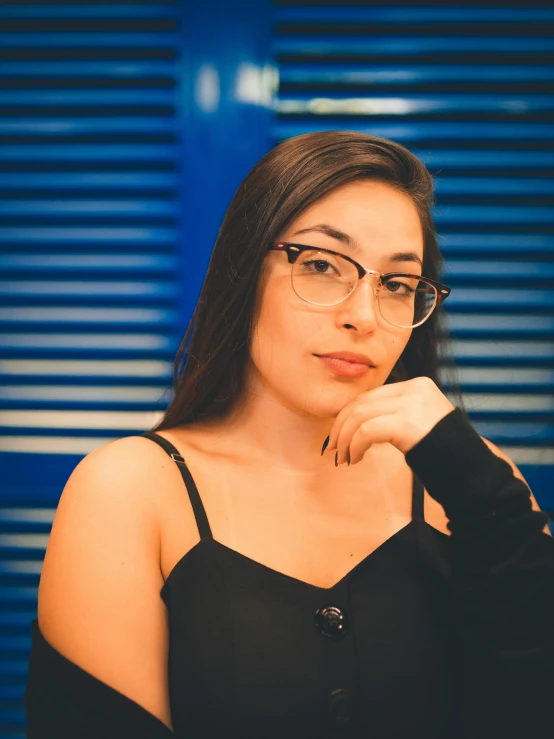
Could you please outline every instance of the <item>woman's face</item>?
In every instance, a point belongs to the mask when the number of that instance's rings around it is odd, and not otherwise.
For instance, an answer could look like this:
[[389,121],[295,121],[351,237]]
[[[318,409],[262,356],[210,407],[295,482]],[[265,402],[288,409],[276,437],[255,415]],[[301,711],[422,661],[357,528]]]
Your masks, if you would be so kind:
[[[319,306],[304,301],[294,291],[291,284],[291,267],[285,252],[269,251],[265,259],[260,288],[260,305],[250,347],[251,364],[248,379],[248,389],[258,395],[262,394],[289,408],[321,417],[334,416],[358,394],[383,385],[409,340],[412,329],[395,327],[381,318],[375,296],[376,276],[366,275],[345,301],[331,306]],[[386,184],[371,180],[361,180],[338,188],[307,209],[280,235],[278,240],[330,249],[349,256],[366,268],[383,273],[398,271],[420,274],[423,257],[423,235],[417,210],[411,198]],[[368,369],[359,376],[347,376],[337,371],[330,362],[320,358],[324,354],[347,351],[365,355],[371,360]]]

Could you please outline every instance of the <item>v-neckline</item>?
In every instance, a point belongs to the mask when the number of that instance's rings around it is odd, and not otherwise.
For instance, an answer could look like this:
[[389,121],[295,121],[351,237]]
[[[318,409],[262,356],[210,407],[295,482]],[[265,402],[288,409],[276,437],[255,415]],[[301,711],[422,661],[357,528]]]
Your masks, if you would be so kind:
[[[169,583],[173,580],[187,560],[198,549],[214,545],[236,557],[248,564],[257,567],[272,576],[276,577],[300,587],[330,593],[348,581],[375,555],[382,551],[392,542],[403,535],[417,523],[414,518],[370,552],[330,587],[325,587],[314,584],[275,569],[244,554],[226,545],[211,537],[206,537],[200,540],[180,558],[169,573],[160,592],[162,599],[169,588]],[[432,526],[425,521],[422,523],[437,532],[441,537],[450,538],[450,537]]]
[[331,586],[325,587],[314,584],[275,569],[241,553],[215,540],[212,540],[221,547],[242,559],[260,568],[274,576],[276,576],[297,584],[305,588],[306,587],[324,592],[329,592],[334,590],[352,577],[357,571],[390,542],[398,537],[404,532],[411,527],[414,522],[413,519],[404,526],[386,539],[354,566],[350,570]]

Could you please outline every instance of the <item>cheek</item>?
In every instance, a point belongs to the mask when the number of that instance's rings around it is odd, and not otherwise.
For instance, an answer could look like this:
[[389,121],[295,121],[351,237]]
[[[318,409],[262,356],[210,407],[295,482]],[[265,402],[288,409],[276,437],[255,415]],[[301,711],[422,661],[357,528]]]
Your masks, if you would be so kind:
[[387,342],[387,361],[386,363],[389,370],[392,369],[399,359],[407,345],[411,336],[412,330],[408,329],[399,334],[391,335]]
[[326,325],[326,316],[318,314],[307,303],[300,303],[287,284],[287,289],[280,290],[273,287],[264,294],[259,313],[253,332],[250,352],[251,360],[258,373],[257,378],[252,378],[255,387],[260,383],[260,391],[267,392],[271,387],[289,405],[307,410],[317,407],[323,390],[321,369],[312,354],[325,345]]
[[277,291],[273,291],[264,297],[252,335],[251,355],[255,365],[265,375],[285,370],[299,372],[313,351],[322,345],[324,334],[324,317],[316,314],[307,306],[298,306],[289,294],[284,296]]
[[294,339],[294,322],[290,320],[290,310],[283,280],[274,280],[265,290],[259,304],[259,311],[253,329],[250,353],[253,361],[258,370],[265,376],[282,368],[287,361],[291,353],[287,348]]

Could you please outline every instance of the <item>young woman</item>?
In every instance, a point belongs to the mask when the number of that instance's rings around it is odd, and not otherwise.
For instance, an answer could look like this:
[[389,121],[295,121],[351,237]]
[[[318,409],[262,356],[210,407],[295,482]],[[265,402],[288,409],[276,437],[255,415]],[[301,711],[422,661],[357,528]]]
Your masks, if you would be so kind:
[[[30,739],[46,736],[46,726],[61,734],[137,736],[312,738],[343,736],[414,739],[536,736],[546,725],[539,705],[553,687],[554,548],[543,515],[514,464],[490,442],[483,440],[442,391],[437,372],[441,305],[451,290],[440,282],[441,261],[431,219],[432,181],[424,166],[399,144],[357,133],[328,131],[291,138],[267,154],[242,182],[225,215],[194,315],[175,360],[174,395],[161,422],[151,432],[109,443],[85,457],[73,472],[60,499],[42,571],[26,698]],[[47,692],[56,709],[39,709],[40,696]],[[46,666],[58,677],[57,689],[48,684]]]

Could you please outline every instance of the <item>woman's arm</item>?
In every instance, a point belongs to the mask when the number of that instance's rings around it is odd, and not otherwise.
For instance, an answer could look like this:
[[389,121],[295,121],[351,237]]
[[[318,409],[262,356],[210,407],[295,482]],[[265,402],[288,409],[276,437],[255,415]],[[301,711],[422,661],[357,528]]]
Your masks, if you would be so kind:
[[66,483],[56,511],[41,574],[38,601],[38,617],[34,625],[25,702],[29,739],[90,739],[105,738],[128,739],[172,736],[167,672],[168,650],[167,610],[159,595],[161,590],[159,513],[155,493],[169,482],[155,445],[148,445],[137,437],[126,437],[101,446],[81,460]]
[[27,739],[174,739],[174,733],[159,719],[139,704],[92,675],[54,649],[44,638],[39,628],[38,619],[31,621],[32,643],[29,661],[29,676],[24,695]]
[[[488,447],[498,456],[509,464],[512,469],[514,476],[517,477],[525,483],[529,487],[523,475],[519,469],[511,459],[497,446],[489,440],[484,437],[481,437]],[[531,504],[533,510],[539,511],[541,510],[531,490],[529,489]],[[548,523],[542,530],[548,535],[552,536]]]
[[406,453],[406,460],[432,497],[442,505],[449,519],[452,560],[452,611],[454,624],[460,636],[459,643],[460,670],[458,688],[464,739],[525,738],[543,737],[552,727],[552,717],[548,715],[554,689],[554,540],[544,530],[549,517],[532,507],[529,487],[514,474],[511,464],[493,452],[460,410],[454,410],[438,422],[426,436]]

